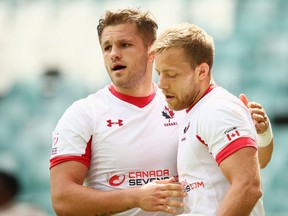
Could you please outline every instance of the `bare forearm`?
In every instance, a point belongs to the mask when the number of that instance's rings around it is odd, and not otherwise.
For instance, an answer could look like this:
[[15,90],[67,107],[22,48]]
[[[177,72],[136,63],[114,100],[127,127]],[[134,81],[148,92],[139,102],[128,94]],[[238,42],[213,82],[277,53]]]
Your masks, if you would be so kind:
[[265,147],[258,147],[258,155],[260,167],[262,169],[266,167],[270,161],[272,157],[274,145],[274,140],[272,139],[269,145]]
[[226,193],[218,209],[217,216],[248,216],[261,196],[262,196],[261,183],[259,164],[257,156],[257,150],[254,148],[246,147],[239,150],[228,157],[219,165],[223,173],[231,185],[229,189]]
[[53,206],[58,216],[65,215],[85,215],[89,216],[102,215],[109,215],[114,213],[121,212],[128,210],[128,209],[136,207],[133,197],[132,189],[122,190],[107,191],[105,192],[82,186],[80,185],[72,184],[67,186],[58,192],[52,193]]
[[50,170],[50,179],[51,193],[54,210],[56,211],[57,215],[72,215],[85,215],[89,216],[102,215],[108,215],[125,211],[129,209],[138,207],[146,211],[161,211],[174,214],[177,210],[175,209],[183,206],[183,202],[167,199],[170,197],[181,197],[185,196],[180,184],[175,184],[175,179],[172,178],[165,180],[151,182],[141,187],[130,188],[121,190],[102,191],[83,186],[83,184],[88,168],[79,162],[72,161],[59,164]]
[[251,188],[247,187],[241,188],[242,187],[235,188],[231,187],[225,196],[219,207],[217,214],[217,216],[249,216],[253,208],[262,194],[261,190],[257,187]]
[[[261,122],[263,123],[258,124],[257,138],[258,146],[258,157],[260,165],[260,168],[265,168],[270,161],[272,156],[274,145],[273,133],[271,124],[268,118],[267,117],[265,123]],[[264,125],[266,127],[261,127]]]

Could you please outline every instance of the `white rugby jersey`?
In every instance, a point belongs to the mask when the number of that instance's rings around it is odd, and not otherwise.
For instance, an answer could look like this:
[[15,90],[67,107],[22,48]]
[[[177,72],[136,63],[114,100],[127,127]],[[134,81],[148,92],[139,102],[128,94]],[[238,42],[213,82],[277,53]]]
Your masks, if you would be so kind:
[[[257,148],[256,143],[256,131],[249,111],[240,100],[219,86],[211,86],[199,102],[187,111],[188,113],[180,127],[180,131],[178,153],[178,165],[179,180],[187,193],[187,195],[184,199],[184,213],[202,214],[206,216],[215,216],[219,206],[230,185],[218,166],[224,159],[239,149],[248,146]],[[251,215],[255,216],[264,215],[264,208],[260,199],[252,211]]]
[[[50,162],[50,168],[62,162],[70,160],[76,160],[86,165],[89,169],[85,184],[90,187],[104,191],[123,189],[143,185],[155,180],[160,180],[167,179],[173,176],[178,180],[177,168],[178,126],[180,120],[185,114],[185,112],[174,112],[167,107],[165,99],[163,95],[154,83],[154,93],[147,97],[133,97],[121,94],[115,91],[112,85],[107,86],[96,93],[91,95],[72,104],[60,119],[53,134],[52,152]],[[116,215],[142,215],[157,216],[168,215],[164,213],[149,213],[137,208]]]

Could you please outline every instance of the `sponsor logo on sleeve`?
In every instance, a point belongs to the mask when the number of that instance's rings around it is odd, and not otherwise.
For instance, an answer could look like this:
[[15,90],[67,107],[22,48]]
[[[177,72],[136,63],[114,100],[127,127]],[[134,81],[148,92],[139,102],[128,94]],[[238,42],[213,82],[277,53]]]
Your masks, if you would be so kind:
[[52,144],[52,148],[51,155],[56,155],[58,151],[58,146],[57,146],[59,138],[59,133],[55,133],[53,136]]
[[230,129],[224,132],[224,133],[226,136],[228,140],[228,141],[232,141],[238,138],[239,136],[240,138],[240,133],[237,129],[237,127],[234,127]]

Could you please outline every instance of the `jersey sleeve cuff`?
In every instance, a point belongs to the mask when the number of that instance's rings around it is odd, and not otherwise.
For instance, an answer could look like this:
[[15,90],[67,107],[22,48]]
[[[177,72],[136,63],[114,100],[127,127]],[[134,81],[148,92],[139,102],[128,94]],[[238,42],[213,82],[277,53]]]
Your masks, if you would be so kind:
[[246,147],[253,147],[257,149],[257,145],[254,139],[246,137],[241,137],[243,138],[239,138],[232,142],[228,145],[222,150],[218,153],[216,157],[216,161],[218,165],[219,166],[222,161],[229,156],[240,149]]

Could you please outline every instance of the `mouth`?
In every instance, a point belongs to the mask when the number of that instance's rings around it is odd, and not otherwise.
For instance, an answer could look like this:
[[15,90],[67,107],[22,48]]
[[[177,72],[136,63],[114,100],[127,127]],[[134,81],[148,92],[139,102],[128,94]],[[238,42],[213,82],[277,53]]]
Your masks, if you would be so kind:
[[124,70],[126,67],[127,66],[117,64],[117,66],[115,63],[114,66],[113,64],[111,68],[113,72],[114,70],[116,72]]
[[167,102],[170,102],[176,97],[171,95],[165,94],[164,93],[165,97],[165,98]]

